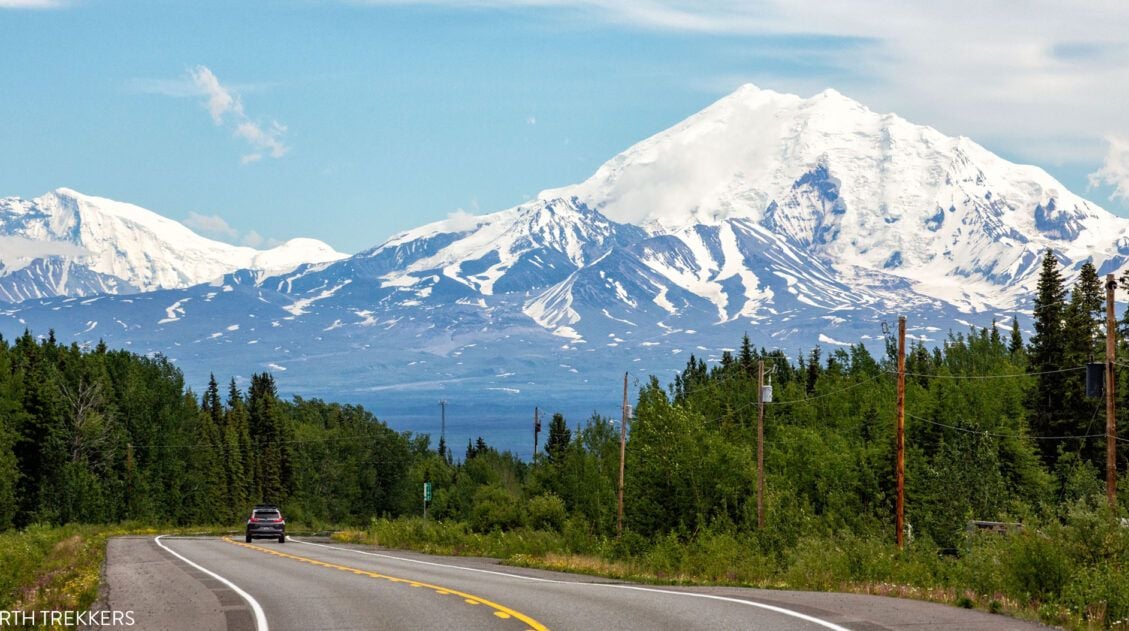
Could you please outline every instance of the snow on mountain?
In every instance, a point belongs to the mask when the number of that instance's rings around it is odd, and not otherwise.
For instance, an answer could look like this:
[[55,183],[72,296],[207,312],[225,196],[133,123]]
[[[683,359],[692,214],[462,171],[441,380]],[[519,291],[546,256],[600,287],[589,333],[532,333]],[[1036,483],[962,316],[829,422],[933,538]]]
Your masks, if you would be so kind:
[[344,259],[318,242],[298,239],[265,253],[211,242],[142,209],[61,190],[33,201],[0,201],[0,237],[25,249],[30,238],[51,253],[28,265],[18,255],[0,255],[0,299],[140,291],[133,295],[35,300],[0,307],[0,334],[53,328],[60,340],[107,344],[169,356],[198,384],[213,370],[241,375],[271,369],[287,391],[372,404],[381,413],[431,419],[436,398],[453,398],[478,407],[479,420],[510,418],[500,393],[518,405],[556,405],[576,417],[619,401],[618,381],[627,369],[640,378],[680,369],[691,354],[715,362],[747,333],[755,345],[797,353],[819,344],[867,344],[882,352],[882,323],[907,314],[911,339],[934,344],[949,332],[1006,321],[1029,310],[1042,255],[1053,247],[1070,281],[1088,259],[1104,274],[1129,266],[1129,222],[1075,195],[1040,168],[1009,163],[966,138],[952,138],[889,114],[878,114],[832,90],[806,99],[745,86],[690,118],[622,152],[578,185],[545,191],[528,203],[482,216],[462,215],[401,233],[366,251]]
[[931,128],[913,124],[893,114],[879,114],[831,89],[808,99],[746,85],[697,114],[613,157],[582,184],[543,192],[540,198],[574,197],[613,220],[638,224],[653,232],[679,234],[698,225],[718,225],[739,217],[763,226],[788,243],[840,269],[859,267],[911,280],[919,293],[973,310],[1011,306],[1032,288],[1039,255],[1051,246],[1074,267],[1091,258],[1105,270],[1124,265],[1129,223],[1082,199],[1038,167],[1009,163],[965,137],[950,138]]
[[268,275],[287,272],[305,263],[319,263],[346,258],[325,244],[314,239],[294,239],[265,252],[248,247],[235,246],[201,237],[180,223],[137,206],[61,188],[32,200],[0,198],[0,300],[15,301],[59,295],[83,296],[98,293],[120,293],[184,287],[212,280],[239,269],[257,269]]

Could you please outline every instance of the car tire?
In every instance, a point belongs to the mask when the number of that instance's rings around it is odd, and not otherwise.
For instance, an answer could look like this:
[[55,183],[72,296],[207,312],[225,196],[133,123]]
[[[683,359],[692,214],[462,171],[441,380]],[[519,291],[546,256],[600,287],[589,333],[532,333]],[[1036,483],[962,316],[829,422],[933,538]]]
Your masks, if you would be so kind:
[[252,536],[249,534],[247,534],[245,538],[245,542],[247,543],[251,543],[252,541]]
[[286,539],[285,535],[280,535],[278,539],[278,542],[281,544],[285,544],[286,540]]

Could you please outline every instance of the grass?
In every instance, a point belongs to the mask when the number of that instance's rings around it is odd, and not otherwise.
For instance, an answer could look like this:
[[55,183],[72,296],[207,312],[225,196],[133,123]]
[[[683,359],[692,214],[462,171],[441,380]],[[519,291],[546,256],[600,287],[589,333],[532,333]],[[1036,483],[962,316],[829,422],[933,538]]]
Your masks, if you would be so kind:
[[98,593],[100,569],[105,553],[105,540],[110,532],[93,526],[71,526],[56,528],[33,526],[21,532],[6,532],[0,536],[0,609],[29,611],[38,610],[84,610],[92,604]]
[[1129,529],[1097,513],[1076,513],[1064,523],[1050,523],[1008,537],[987,533],[970,535],[959,555],[941,555],[929,541],[917,541],[900,550],[879,536],[870,537],[848,533],[801,538],[787,549],[775,549],[756,540],[756,533],[704,532],[685,539],[668,534],[649,541],[629,533],[619,540],[591,536],[577,537],[566,522],[562,532],[521,529],[480,533],[459,522],[441,522],[410,518],[373,520],[367,529],[339,531],[332,536],[337,540],[438,554],[494,557],[506,564],[655,584],[705,585],[848,592],[924,600],[1037,621],[1074,630],[1129,628]]
[[103,525],[88,525],[73,524],[64,526],[33,525],[21,531],[0,532],[0,610],[19,611],[88,611],[97,598],[101,587],[102,570],[108,538],[121,535],[190,534],[210,535],[234,532],[230,527],[157,528],[137,524]]

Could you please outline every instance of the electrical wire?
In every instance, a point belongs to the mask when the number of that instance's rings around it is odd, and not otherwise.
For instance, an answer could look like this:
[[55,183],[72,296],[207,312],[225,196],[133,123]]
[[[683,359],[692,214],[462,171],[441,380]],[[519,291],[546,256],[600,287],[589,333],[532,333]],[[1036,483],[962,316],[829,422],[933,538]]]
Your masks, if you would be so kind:
[[[1086,366],[1075,367],[1037,372],[1027,372],[1007,374],[985,375],[963,375],[941,374],[914,373],[908,372],[902,373],[907,376],[918,377],[944,379],[1000,379],[1063,373],[1077,371],[1086,369]],[[888,370],[887,373],[897,375],[899,371],[893,370]]]
[[[221,451],[227,451],[229,447],[225,444],[198,443],[176,444],[127,444],[128,448],[136,449],[213,449]],[[324,443],[345,440],[362,440],[368,438],[385,438],[385,436],[368,434],[364,435],[339,436],[314,439],[299,439],[276,441],[269,441],[266,445],[287,445]]]
[[1093,438],[1101,438],[1107,435],[1103,433],[1099,434],[1073,435],[1061,436],[1033,436],[1021,434],[1006,434],[972,429],[939,422],[907,413],[906,416],[915,420],[967,433],[993,437],[1022,439],[1026,438],[1034,440],[1079,440]]
[[780,401],[766,402],[765,405],[787,405],[812,401],[835,395],[862,386],[880,379],[886,373],[879,373],[873,377],[839,389],[829,392],[813,396],[790,400]]

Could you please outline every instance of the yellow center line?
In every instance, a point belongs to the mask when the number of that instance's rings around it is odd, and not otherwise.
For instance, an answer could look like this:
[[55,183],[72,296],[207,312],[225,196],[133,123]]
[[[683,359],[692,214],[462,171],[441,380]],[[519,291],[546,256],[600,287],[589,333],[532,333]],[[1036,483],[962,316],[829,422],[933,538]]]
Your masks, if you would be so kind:
[[348,566],[340,565],[270,549],[256,545],[239,542],[225,536],[223,540],[231,544],[281,557],[319,566],[390,581],[394,583],[406,583],[414,587],[426,587],[440,594],[448,595],[452,594],[462,597],[467,604],[476,605],[480,604],[485,605],[495,610],[495,616],[502,619],[515,618],[525,623],[534,631],[548,631],[548,628],[536,620],[511,608],[471,594],[449,588],[423,582],[391,576]]

